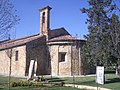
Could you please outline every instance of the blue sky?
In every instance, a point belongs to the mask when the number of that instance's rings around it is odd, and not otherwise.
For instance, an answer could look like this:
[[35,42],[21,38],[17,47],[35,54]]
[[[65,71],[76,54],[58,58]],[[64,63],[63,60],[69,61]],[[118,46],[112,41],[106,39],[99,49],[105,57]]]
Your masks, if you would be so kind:
[[15,28],[15,37],[18,38],[24,37],[26,36],[33,35],[39,33],[40,21],[40,16],[39,18],[40,12],[39,14],[39,9],[49,5],[52,8],[50,18],[50,28],[53,29],[63,27],[68,31],[71,35],[76,36],[76,34],[78,34],[77,38],[78,37],[83,39],[83,35],[87,34],[88,32],[87,25],[85,23],[87,17],[86,15],[81,13],[80,10],[80,8],[89,6],[88,5],[87,0],[11,0],[14,6],[17,11],[17,13],[16,13],[20,18],[21,19],[19,23]]

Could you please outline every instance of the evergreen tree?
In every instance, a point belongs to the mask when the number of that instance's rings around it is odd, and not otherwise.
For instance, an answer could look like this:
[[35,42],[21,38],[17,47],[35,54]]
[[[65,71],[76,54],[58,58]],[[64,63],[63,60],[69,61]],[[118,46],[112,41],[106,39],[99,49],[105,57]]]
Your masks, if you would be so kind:
[[[119,64],[120,66],[120,22],[119,17],[115,14],[113,14],[110,21],[110,43],[109,44],[111,52],[111,55],[115,57],[116,59],[113,60],[115,61],[111,62],[116,65],[117,68]],[[117,70],[117,69],[116,68],[116,70]],[[116,73],[117,75],[117,72]]]
[[[90,6],[87,10],[86,8],[81,9],[82,13],[86,13],[88,17],[87,22],[89,26],[88,25],[89,34],[85,36],[86,40],[87,40],[85,48],[83,46],[83,58],[90,62],[94,62],[91,64],[98,65],[104,65],[104,66],[108,64],[109,63],[108,59],[110,56],[110,50],[107,49],[109,49],[108,45],[109,39],[109,22],[110,14],[114,9],[114,5],[112,5],[112,0],[89,0],[88,2]],[[90,55],[85,55],[88,54]]]

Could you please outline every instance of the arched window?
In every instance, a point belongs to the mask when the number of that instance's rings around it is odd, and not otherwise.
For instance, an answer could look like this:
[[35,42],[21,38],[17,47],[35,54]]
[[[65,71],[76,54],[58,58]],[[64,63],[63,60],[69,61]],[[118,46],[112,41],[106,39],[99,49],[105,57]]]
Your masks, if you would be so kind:
[[43,12],[42,17],[42,23],[45,23],[45,12]]

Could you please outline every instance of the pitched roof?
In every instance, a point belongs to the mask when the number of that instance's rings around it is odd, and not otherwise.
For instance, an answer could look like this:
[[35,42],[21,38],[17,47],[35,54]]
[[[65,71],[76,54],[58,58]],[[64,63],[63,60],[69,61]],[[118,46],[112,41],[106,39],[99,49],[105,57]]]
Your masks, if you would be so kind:
[[61,36],[55,37],[49,40],[50,41],[68,41],[77,40],[81,40],[70,35],[63,35]]
[[52,39],[52,38],[61,36],[66,35],[71,35],[63,28],[60,28],[56,29],[50,30],[49,35],[51,36],[48,38]]
[[41,9],[38,10],[41,11],[47,8],[49,9],[47,10],[49,10],[53,9],[49,6],[47,6]]
[[[35,40],[39,38],[40,40],[44,40],[45,42],[45,36],[43,35],[37,34],[35,35],[29,36],[22,38],[14,40],[8,40],[0,42],[0,50],[2,50],[10,48],[17,46],[23,45],[31,41]],[[63,28],[59,28],[57,29],[50,30],[50,34],[49,32],[50,36],[50,38],[48,42],[51,41],[49,42],[54,41],[68,41],[77,40],[81,40],[72,36]]]
[[44,40],[45,36],[43,35],[36,34],[36,35],[29,36],[22,38],[14,40],[10,40],[2,43],[0,43],[0,50],[5,50],[3,49],[11,48],[17,46],[23,45],[33,40],[40,38],[42,40]]
[[73,40],[81,40],[77,38],[72,36],[63,28],[57,28],[59,29],[54,29],[50,31],[50,36],[51,36],[49,40],[50,41],[60,41]]

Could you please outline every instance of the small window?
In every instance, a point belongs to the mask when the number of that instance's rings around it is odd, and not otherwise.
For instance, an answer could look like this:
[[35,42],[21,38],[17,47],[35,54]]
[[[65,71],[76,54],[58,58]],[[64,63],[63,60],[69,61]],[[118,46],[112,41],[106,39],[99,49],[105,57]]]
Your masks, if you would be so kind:
[[42,23],[45,23],[45,12],[43,12],[42,17]]
[[15,61],[18,61],[18,51],[16,51],[15,54]]
[[66,58],[66,53],[65,52],[61,52],[60,54],[59,52],[60,59],[59,57],[59,62],[64,62]]

